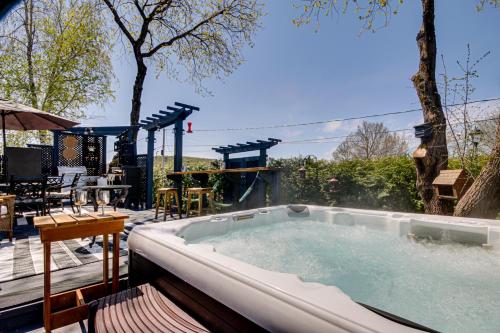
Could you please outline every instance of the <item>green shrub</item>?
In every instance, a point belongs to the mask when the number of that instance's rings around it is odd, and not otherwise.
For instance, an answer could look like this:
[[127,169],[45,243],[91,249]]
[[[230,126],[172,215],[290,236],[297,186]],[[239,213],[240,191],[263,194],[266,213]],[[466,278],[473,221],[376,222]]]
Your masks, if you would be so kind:
[[[381,158],[374,160],[354,160],[338,162],[323,160],[309,160],[306,164],[306,178],[301,178],[298,171],[303,164],[303,158],[272,159],[268,166],[281,169],[281,195],[283,204],[292,203],[300,203],[333,206],[412,212],[423,212],[423,205],[416,189],[416,174],[413,159],[407,156]],[[166,172],[161,170],[161,163],[158,159],[155,164],[154,181],[154,188],[174,185],[171,181],[166,178]],[[218,168],[218,162],[204,159],[196,159],[185,162],[190,170],[198,170]],[[223,175],[210,175],[208,185],[214,188],[216,200],[221,200]],[[474,168],[470,168],[473,175],[477,175],[488,159],[479,157]],[[185,187],[198,186],[191,176],[183,176]],[[460,161],[452,157],[449,161],[449,169],[460,168]],[[172,170],[171,162],[166,165],[166,170]],[[330,181],[336,178],[336,182]]]
[[[413,161],[410,157],[404,156],[400,157],[391,157],[374,160],[355,160],[339,162],[320,160],[306,163],[306,179],[301,178],[298,171],[303,161],[298,158],[272,160],[271,166],[282,169],[282,197],[284,203],[298,202],[311,204],[343,206],[348,207],[378,209],[415,212],[422,210],[422,205],[415,187],[416,177]],[[338,182],[331,181],[334,177]]]

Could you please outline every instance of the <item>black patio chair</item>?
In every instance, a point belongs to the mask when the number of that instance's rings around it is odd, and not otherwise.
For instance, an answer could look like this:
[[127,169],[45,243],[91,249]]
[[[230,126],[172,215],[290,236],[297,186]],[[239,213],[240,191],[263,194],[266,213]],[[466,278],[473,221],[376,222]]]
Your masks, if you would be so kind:
[[46,197],[47,177],[17,177],[13,174],[10,179],[9,190],[9,194],[16,195],[15,206],[15,213],[21,213],[25,211],[35,211],[37,216],[46,214]]
[[[51,205],[59,204],[62,210],[64,207],[64,201],[68,201],[72,209],[73,213],[75,213],[74,202],[74,194],[76,190],[77,185],[80,178],[80,173],[68,175],[69,174],[64,174],[59,178],[58,176],[59,181],[56,183],[48,184],[47,189],[46,199],[47,203],[47,211],[50,215]],[[70,184],[64,185],[64,179],[69,176],[73,177]]]

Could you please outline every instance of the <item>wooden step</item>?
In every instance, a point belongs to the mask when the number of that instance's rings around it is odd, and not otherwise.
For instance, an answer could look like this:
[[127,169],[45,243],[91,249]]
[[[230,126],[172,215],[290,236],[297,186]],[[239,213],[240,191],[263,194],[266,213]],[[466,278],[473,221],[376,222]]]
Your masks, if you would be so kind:
[[109,296],[104,297],[97,301],[91,306],[89,324],[89,332],[106,332],[176,332],[193,333],[210,332],[205,327],[181,309],[156,289],[147,283]]

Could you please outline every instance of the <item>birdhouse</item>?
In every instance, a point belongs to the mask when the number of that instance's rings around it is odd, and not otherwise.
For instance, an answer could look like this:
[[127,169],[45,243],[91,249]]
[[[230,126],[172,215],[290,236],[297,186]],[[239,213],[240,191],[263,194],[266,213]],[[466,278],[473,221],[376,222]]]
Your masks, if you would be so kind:
[[415,136],[416,138],[420,138],[422,143],[428,142],[432,137],[433,127],[431,123],[425,123],[418,125],[414,126],[415,132]]
[[439,199],[450,200],[457,200],[461,198],[465,193],[472,183],[465,170],[461,169],[454,170],[441,170],[439,175],[434,179],[433,184],[434,188]]

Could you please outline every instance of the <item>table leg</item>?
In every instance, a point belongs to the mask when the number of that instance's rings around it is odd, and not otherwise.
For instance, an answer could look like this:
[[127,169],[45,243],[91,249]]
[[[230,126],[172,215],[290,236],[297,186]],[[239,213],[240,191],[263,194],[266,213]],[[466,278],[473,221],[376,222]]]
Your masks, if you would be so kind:
[[90,193],[92,193],[91,196],[91,200],[93,204],[94,208],[94,212],[97,212],[98,211],[97,196],[97,190],[93,191],[91,189]]
[[109,235],[104,233],[103,238],[103,282],[107,285],[109,281],[109,253],[108,251],[109,247]]
[[119,261],[120,239],[120,234],[118,233],[114,233],[113,236],[113,248],[112,269],[112,289],[113,293],[117,293],[119,290],[119,285],[118,287],[119,279]]
[[51,276],[50,266],[51,248],[51,242],[43,242],[44,248],[44,303],[43,307],[44,315],[44,326],[46,332],[51,332],[51,302],[50,298],[51,292],[51,284],[50,280]]

